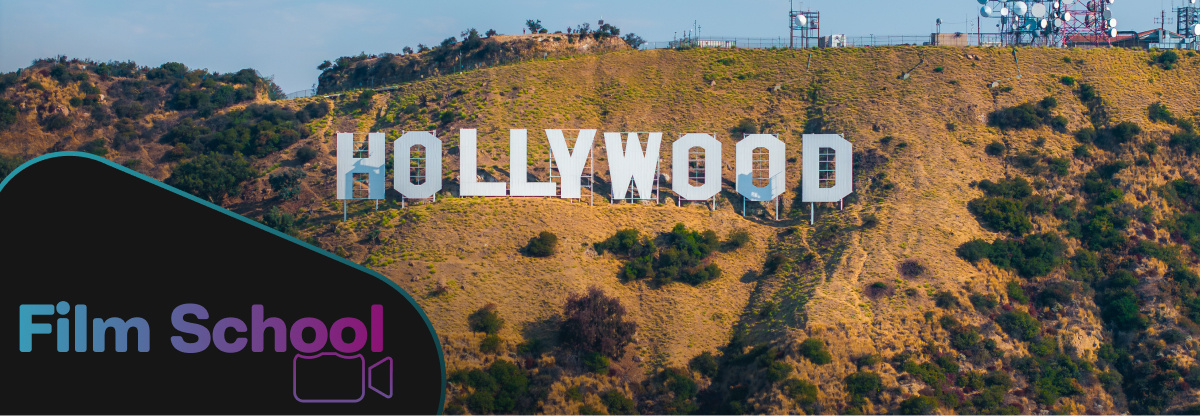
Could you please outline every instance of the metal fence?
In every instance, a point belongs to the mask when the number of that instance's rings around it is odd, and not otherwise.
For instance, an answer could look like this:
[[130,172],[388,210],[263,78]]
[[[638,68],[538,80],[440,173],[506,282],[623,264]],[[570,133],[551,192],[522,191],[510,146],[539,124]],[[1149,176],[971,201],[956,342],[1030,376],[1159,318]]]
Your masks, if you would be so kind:
[[285,99],[307,98],[315,95],[316,89],[307,89],[303,90],[294,92],[286,94]]
[[[683,47],[732,47],[749,49],[796,48],[801,48],[803,43],[800,38],[796,38],[794,43],[783,37],[773,38],[745,38],[708,37],[696,40],[687,39],[674,41],[646,42],[639,49],[673,49]],[[931,41],[931,35],[868,35],[845,37],[847,47],[895,46],[912,45],[929,45]],[[963,33],[969,45],[974,46],[999,46],[1003,44],[1001,35],[996,33]],[[809,40],[810,47],[815,47],[818,42]]]
[[[596,52],[581,52],[573,50],[559,53],[543,52],[535,56],[522,55],[516,56],[506,56],[478,61],[465,59],[460,55],[453,59],[454,63],[437,68],[432,68],[398,77],[386,77],[379,79],[374,77],[354,83],[343,83],[321,94],[333,94],[342,91],[360,88],[375,88],[385,86],[392,86],[433,76],[445,75],[474,69],[500,66],[538,60],[570,58],[579,55],[594,55]],[[804,43],[803,39],[798,37],[793,41],[781,36],[774,38],[747,38],[725,37],[686,38],[673,41],[663,41],[645,42],[638,49],[672,49],[697,47],[761,49],[776,49],[801,48]],[[930,45],[931,35],[905,35],[899,36],[869,35],[844,38],[848,47],[894,46],[909,45]],[[1000,46],[1004,44],[1004,38],[998,33],[964,33],[970,46]],[[307,89],[286,94],[286,99],[307,98],[318,94],[316,89]],[[809,38],[809,47],[815,47],[818,42]]]

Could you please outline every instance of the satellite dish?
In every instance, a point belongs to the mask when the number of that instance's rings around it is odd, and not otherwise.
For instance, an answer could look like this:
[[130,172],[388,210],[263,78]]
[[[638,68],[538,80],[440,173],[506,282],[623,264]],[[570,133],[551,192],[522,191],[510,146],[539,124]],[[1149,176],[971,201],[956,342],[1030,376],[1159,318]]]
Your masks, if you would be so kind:
[[1116,37],[1117,35],[1117,31],[1114,27],[1113,29],[1110,29],[1109,32],[1108,31],[1110,37]]
[[1089,14],[1085,16],[1085,25],[1091,27],[1091,26],[1095,26],[1096,19],[1094,15]]
[[1022,1],[1018,1],[1013,5],[1013,10],[1016,16],[1024,16],[1029,11],[1029,7],[1026,3]]
[[1089,1],[1086,6],[1087,10],[1090,11],[1096,11],[1099,7],[1095,0]]
[[942,24],[942,21],[939,17],[936,21],[937,26]]
[[1200,36],[1200,24],[1196,24],[1198,25],[1193,26],[1192,31],[1192,35],[1195,36]]
[[989,0],[978,0],[978,3],[982,5],[986,5],[988,1]]
[[1111,18],[1108,22],[1109,27],[1114,28],[1117,26],[1117,21],[1114,17],[1112,20]]
[[1007,7],[1002,7],[1000,10],[1000,15],[1006,17],[1009,15],[1010,11]]
[[1065,22],[1061,19],[1057,19],[1053,21],[1053,25],[1056,29],[1061,28],[1065,26]]
[[1112,14],[1110,10],[1104,10],[1102,13],[1103,20],[1107,20],[1112,19]]
[[1112,4],[1116,1],[1114,0],[1107,0],[1107,3]]
[[980,13],[982,17],[991,17],[992,13],[993,13],[992,9],[988,6],[985,5],[980,8]]
[[807,24],[807,17],[803,15],[797,15],[796,18],[796,22],[797,26],[803,26]]
[[1046,29],[1048,27],[1049,23],[1050,22],[1046,19],[1041,19],[1039,23],[1039,27],[1042,29]]
[[1063,13],[1062,19],[1064,22],[1068,22],[1072,21],[1072,14],[1068,11]]
[[1047,14],[1047,6],[1043,3],[1035,3],[1031,8],[1031,14],[1036,18],[1044,18]]

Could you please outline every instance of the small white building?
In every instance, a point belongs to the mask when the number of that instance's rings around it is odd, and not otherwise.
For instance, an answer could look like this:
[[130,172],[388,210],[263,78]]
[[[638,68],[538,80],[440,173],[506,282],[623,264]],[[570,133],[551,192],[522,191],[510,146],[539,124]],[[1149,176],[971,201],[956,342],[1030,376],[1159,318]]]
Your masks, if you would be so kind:
[[835,34],[833,35],[825,36],[818,38],[818,47],[823,48],[840,48],[846,46],[846,35],[842,34]]

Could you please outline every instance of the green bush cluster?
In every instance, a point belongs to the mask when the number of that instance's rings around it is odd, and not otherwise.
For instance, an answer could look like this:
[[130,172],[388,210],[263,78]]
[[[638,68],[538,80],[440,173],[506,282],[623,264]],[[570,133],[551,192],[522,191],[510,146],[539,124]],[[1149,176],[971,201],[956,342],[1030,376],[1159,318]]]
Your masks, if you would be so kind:
[[1029,235],[1021,239],[1002,239],[989,243],[980,239],[976,239],[963,244],[956,251],[959,256],[973,263],[986,258],[998,267],[1015,271],[1021,276],[1026,278],[1046,275],[1058,266],[1064,264],[1066,260],[1063,256],[1066,249],[1066,243],[1054,233],[1042,233]]
[[514,363],[501,359],[493,362],[486,371],[481,369],[461,370],[454,372],[449,378],[449,382],[470,388],[471,392],[457,399],[462,403],[475,414],[530,413],[530,403],[522,400],[527,394],[530,382],[529,376]]
[[1142,131],[1141,126],[1129,121],[1125,121],[1110,127],[1104,127],[1098,128],[1088,127],[1078,130],[1075,134],[1076,139],[1081,143],[1092,144],[1099,148],[1110,151],[1115,151],[1119,149],[1121,145],[1132,142]]
[[277,170],[268,176],[268,183],[281,199],[287,200],[296,198],[299,195],[301,179],[307,177],[307,173],[301,169],[291,168]]
[[674,281],[679,281],[693,285],[697,285],[720,277],[721,271],[717,265],[708,261],[708,257],[718,249],[719,240],[715,232],[708,230],[701,232],[689,230],[682,224],[676,224],[672,231],[661,236],[663,246],[661,250],[648,238],[640,237],[637,230],[629,229],[620,230],[612,237],[594,245],[598,253],[611,252],[622,257],[629,258],[630,262],[622,269],[621,276],[623,280],[634,280],[646,278],[652,278],[655,284],[662,285]]
[[609,390],[601,394],[601,399],[606,406],[609,414],[618,415],[637,415],[636,403],[617,390]]
[[18,111],[11,101],[4,99],[0,99],[0,129],[6,129],[10,126],[16,123]]
[[210,153],[198,156],[187,162],[179,164],[165,182],[170,185],[201,198],[216,202],[228,195],[240,195],[240,185],[247,180],[260,175],[241,154],[226,155]]
[[852,405],[861,404],[864,398],[872,397],[883,388],[882,380],[878,374],[868,371],[858,371],[845,377],[844,381],[846,390],[850,397],[850,401]]
[[24,161],[24,159],[18,156],[8,156],[0,153],[0,182],[4,181],[8,175],[18,168]]
[[981,362],[985,362],[989,360],[1004,355],[997,348],[996,342],[990,338],[986,339],[981,335],[977,327],[963,324],[950,315],[943,315],[939,320],[940,325],[950,334],[951,346],[966,356]]
[[818,338],[808,338],[799,344],[797,353],[815,364],[822,365],[832,362],[832,357],[826,347],[824,341]]
[[477,332],[482,332],[486,334],[497,334],[503,327],[505,323],[504,319],[499,316],[496,305],[490,302],[485,305],[468,316],[468,324],[471,330]]
[[780,385],[780,389],[790,398],[802,408],[808,409],[818,400],[818,393],[816,385],[796,378],[789,378]]
[[558,238],[555,234],[548,231],[542,231],[535,237],[531,238],[529,242],[525,248],[525,252],[529,255],[535,257],[548,257],[553,256],[556,252],[558,242]]
[[1025,206],[1019,201],[1008,198],[988,197],[973,199],[968,204],[968,208],[979,220],[992,229],[999,231],[1006,231],[1018,236],[1025,234],[1032,230],[1032,223],[1025,211]]
[[260,222],[267,226],[289,235],[295,235],[297,228],[296,220],[292,214],[284,211],[277,206],[274,206],[264,214]]
[[1031,129],[1037,128],[1043,125],[1047,125],[1059,131],[1066,131],[1067,119],[1060,115],[1055,117],[1051,111],[1058,106],[1057,99],[1051,96],[1045,98],[1037,103],[1025,103],[995,111],[989,115],[989,125],[1006,130]]
[[1040,337],[1042,329],[1041,324],[1026,312],[1017,310],[1004,313],[996,318],[996,322],[1006,333],[1014,338],[1024,341],[1032,341]]
[[960,368],[953,357],[949,354],[935,355],[930,362],[918,363],[910,357],[903,357],[899,370],[910,374],[927,384],[934,394],[929,398],[951,408],[956,408],[964,404],[950,381],[956,376]]
[[717,358],[710,352],[706,351],[692,358],[689,362],[689,368],[707,377],[711,378],[716,376],[719,369]]
[[1035,400],[1041,404],[1050,405],[1055,404],[1060,397],[1077,395],[1083,393],[1081,380],[1085,377],[1090,377],[1093,367],[1087,361],[1074,359],[1060,351],[1057,341],[1052,337],[1039,338],[1029,346],[1030,356],[1013,359],[1013,367],[1023,373],[1030,382],[1030,392]]

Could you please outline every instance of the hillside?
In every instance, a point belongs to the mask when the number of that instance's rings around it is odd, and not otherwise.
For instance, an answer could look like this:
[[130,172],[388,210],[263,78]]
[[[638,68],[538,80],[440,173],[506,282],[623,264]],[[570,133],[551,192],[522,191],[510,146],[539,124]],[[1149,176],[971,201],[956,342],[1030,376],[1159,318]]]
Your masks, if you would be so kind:
[[327,61],[318,68],[323,71],[318,78],[317,93],[323,94],[357,88],[384,86],[481,68],[521,62],[535,59],[558,58],[623,50],[631,48],[621,38],[614,36],[563,34],[495,35],[483,37],[477,32],[468,35],[460,42],[455,43],[455,38],[451,38],[427,51],[424,45],[400,55],[393,54],[345,56],[333,61]]
[[[451,380],[446,412],[621,413],[1039,413],[1197,413],[1200,367],[1196,362],[1200,313],[1196,267],[1200,243],[1200,201],[1196,165],[1200,57],[1185,54],[1169,67],[1163,54],[1145,51],[891,47],[808,50],[631,50],[526,62],[427,78],[384,91],[269,102],[263,94],[209,111],[162,104],[108,125],[82,115],[72,98],[88,99],[82,82],[94,84],[115,114],[115,85],[150,80],[147,71],[104,80],[85,64],[84,80],[51,76],[49,62],[5,78],[0,115],[10,106],[14,121],[0,125],[0,154],[9,162],[56,150],[89,150],[182,187],[219,177],[222,185],[187,189],[380,272],[414,295],[441,335]],[[597,144],[597,204],[566,200],[457,198],[459,128],[479,128],[481,175],[507,180],[507,128],[530,129],[531,174],[547,181],[545,128],[666,131],[664,149],[683,132],[716,132],[723,144],[725,188],[714,212],[700,205],[677,207],[669,191],[661,204],[608,204],[607,165]],[[347,222],[334,195],[334,132],[383,131],[392,139],[405,130],[436,130],[444,143],[445,188],[436,203],[415,202],[402,209],[394,190],[382,204],[352,203]],[[728,240],[743,229],[750,237],[739,249],[726,244],[704,261],[721,267],[720,277],[697,284],[622,279],[626,257],[598,253],[595,245],[628,227],[667,246],[677,223]],[[814,226],[797,198],[801,133],[840,133],[856,146],[855,193],[840,212],[832,203],[819,207]],[[558,336],[569,298],[594,286],[619,300],[638,329],[624,353],[605,368]],[[777,222],[772,207],[752,205],[744,219],[732,186],[735,130],[775,133],[788,144],[788,191]],[[558,235],[557,253],[547,259],[528,256],[521,249],[542,230]],[[481,309],[498,314],[504,325],[470,325]],[[63,110],[70,123],[53,129],[43,121]]]

